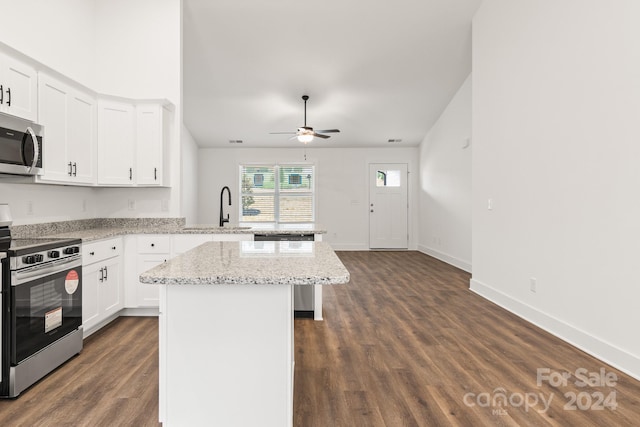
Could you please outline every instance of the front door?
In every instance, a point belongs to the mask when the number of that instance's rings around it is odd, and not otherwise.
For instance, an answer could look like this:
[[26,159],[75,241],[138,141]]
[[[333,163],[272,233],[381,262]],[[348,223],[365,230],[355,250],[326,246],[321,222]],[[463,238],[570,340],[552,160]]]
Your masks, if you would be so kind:
[[407,164],[369,164],[370,197],[370,249],[408,249],[408,168]]

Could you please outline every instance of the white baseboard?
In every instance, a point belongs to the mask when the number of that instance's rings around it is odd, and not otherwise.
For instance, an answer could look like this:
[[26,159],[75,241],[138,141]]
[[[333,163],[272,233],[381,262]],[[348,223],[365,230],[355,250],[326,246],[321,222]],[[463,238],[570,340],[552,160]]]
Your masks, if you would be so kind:
[[640,381],[640,358],[569,324],[499,291],[475,279],[470,279],[470,290],[557,337],[585,352],[622,371]]
[[470,262],[464,261],[444,253],[428,247],[423,245],[418,245],[418,251],[426,254],[440,260],[456,267],[470,273],[472,272],[472,266]]
[[120,317],[121,316],[144,317],[150,316],[151,317],[159,317],[159,308],[155,307],[143,307],[141,308],[125,308],[119,312]]
[[330,243],[330,247],[331,246],[333,250],[340,251],[368,251],[369,249],[370,248],[366,245],[361,244],[357,243]]

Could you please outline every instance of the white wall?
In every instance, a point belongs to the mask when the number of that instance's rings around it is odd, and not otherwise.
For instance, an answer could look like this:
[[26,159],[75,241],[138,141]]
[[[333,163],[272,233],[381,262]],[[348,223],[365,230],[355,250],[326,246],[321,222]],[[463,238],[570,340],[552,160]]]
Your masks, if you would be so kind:
[[[86,85],[94,84],[94,56],[93,3],[82,0],[62,0],[55,2],[32,0],[22,0],[18,2],[10,0],[1,0],[0,5],[1,15],[6,18],[0,28],[0,40],[12,48],[54,68]],[[96,215],[97,209],[94,189],[14,183],[25,179],[1,177],[0,182],[0,203],[10,203],[15,225],[51,221],[90,218]],[[30,17],[29,26],[25,25],[26,19],[20,17]]]
[[469,76],[465,81],[438,120],[423,140],[420,146],[419,230],[418,249],[423,252],[470,272],[471,268],[471,201],[472,197],[471,172],[471,77]]
[[[327,229],[328,233],[324,238],[336,249],[349,249],[365,250],[369,248],[368,163],[408,163],[410,173],[409,194],[409,218],[410,248],[416,249],[417,189],[418,153],[417,148],[306,148],[307,161],[316,165],[317,222]],[[221,188],[226,185],[230,187],[232,196],[231,222],[238,222],[239,165],[244,162],[304,162],[304,148],[272,149],[228,148],[230,149],[199,149],[199,196],[198,223],[217,223],[219,219],[219,201]]]
[[95,86],[95,24],[94,1],[80,0],[58,0],[54,1],[42,0],[0,0],[0,14],[3,18],[0,28],[0,41],[32,58],[41,62],[88,87]]
[[181,181],[182,185],[181,198],[181,216],[185,217],[188,224],[193,224],[197,222],[198,216],[198,191],[199,185],[198,178],[198,162],[199,150],[194,139],[186,127],[183,126],[182,133],[182,172]]
[[15,178],[0,177],[0,203],[9,203],[14,225],[19,225],[46,222],[93,218],[97,216],[98,210],[96,194],[97,190],[90,188],[77,188],[65,186],[54,186],[16,183],[10,183],[6,181],[15,181]]
[[[175,104],[176,125],[173,129],[172,145],[170,149],[170,178],[172,189],[101,189],[99,203],[101,215],[107,217],[135,216],[140,217],[181,216],[181,146],[181,4],[180,0],[96,0],[96,90],[101,93],[134,98],[165,98]],[[128,209],[128,200],[135,200],[136,209],[132,211]],[[168,210],[162,210],[163,203],[168,205]]]
[[[16,25],[19,20],[7,19],[11,27],[0,27],[2,40],[15,49],[101,93],[136,98],[166,98],[176,105],[176,126],[172,127],[173,143],[170,149],[171,170],[170,175],[171,189],[120,188],[91,190],[83,188],[37,185],[9,184],[6,179],[0,179],[0,202],[11,204],[15,224],[41,222],[53,216],[62,219],[79,219],[88,216],[115,217],[180,216],[181,212],[181,108],[181,0],[109,0],[77,1],[67,0],[55,2],[26,0],[19,2],[3,1],[0,5],[3,16],[36,16],[36,26]],[[32,194],[43,205],[30,216],[26,213],[26,194]],[[80,197],[88,199],[88,212],[80,212],[74,207]],[[135,201],[135,210],[128,210],[129,200]]]
[[[640,3],[635,0],[568,0],[562,1],[484,0],[473,22],[473,242],[472,246],[473,268],[472,289],[630,374],[640,379],[640,341],[638,337],[640,289],[637,269],[640,250],[640,202],[638,190],[640,179],[640,128],[637,121],[640,116],[640,58],[638,54]],[[530,290],[531,277],[537,279],[536,292]],[[493,199],[493,210],[487,210],[488,199]]]

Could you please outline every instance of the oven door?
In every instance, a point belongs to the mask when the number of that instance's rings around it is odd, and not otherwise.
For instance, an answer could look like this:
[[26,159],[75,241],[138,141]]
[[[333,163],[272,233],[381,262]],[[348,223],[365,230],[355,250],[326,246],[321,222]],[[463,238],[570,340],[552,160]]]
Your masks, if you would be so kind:
[[71,332],[79,328],[82,323],[82,270],[80,257],[69,261],[63,260],[35,269],[24,271],[12,272],[10,296],[10,334],[11,338],[10,353],[11,364],[16,365]]

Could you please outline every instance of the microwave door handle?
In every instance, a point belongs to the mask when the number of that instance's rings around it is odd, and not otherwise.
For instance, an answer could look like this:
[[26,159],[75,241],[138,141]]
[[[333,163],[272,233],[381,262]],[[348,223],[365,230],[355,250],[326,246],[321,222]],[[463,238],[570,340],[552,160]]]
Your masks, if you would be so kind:
[[27,131],[31,136],[33,141],[34,147],[34,153],[31,165],[29,168],[29,172],[35,167],[38,161],[39,157],[39,145],[36,134],[35,133],[31,127],[27,127]]

